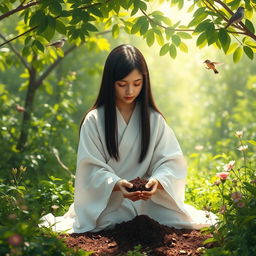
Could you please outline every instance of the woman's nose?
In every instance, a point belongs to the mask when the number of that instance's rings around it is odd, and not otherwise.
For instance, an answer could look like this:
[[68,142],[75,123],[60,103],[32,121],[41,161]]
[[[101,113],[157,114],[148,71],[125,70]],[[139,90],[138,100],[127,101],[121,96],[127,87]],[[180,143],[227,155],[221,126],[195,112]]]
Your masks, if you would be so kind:
[[132,85],[128,85],[127,88],[127,94],[129,94],[129,95],[133,93],[133,89]]

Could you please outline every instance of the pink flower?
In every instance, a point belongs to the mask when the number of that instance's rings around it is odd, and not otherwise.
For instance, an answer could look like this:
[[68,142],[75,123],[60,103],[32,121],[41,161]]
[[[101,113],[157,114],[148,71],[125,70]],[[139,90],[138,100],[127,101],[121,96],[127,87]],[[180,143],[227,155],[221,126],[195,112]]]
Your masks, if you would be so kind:
[[245,207],[245,203],[241,201],[237,203],[237,205],[240,209],[241,208]]
[[220,173],[216,173],[217,177],[218,177],[222,180],[224,180],[222,181],[226,180],[230,173],[228,172],[218,172]]
[[229,163],[224,166],[224,171],[229,171],[233,169],[235,165],[235,161],[230,161]]
[[22,242],[23,244],[23,239],[21,235],[17,234],[13,234],[15,235],[10,236],[8,239],[9,244],[13,246],[19,246]]
[[231,197],[235,203],[239,202],[242,198],[243,196],[241,192],[233,192],[231,195]]

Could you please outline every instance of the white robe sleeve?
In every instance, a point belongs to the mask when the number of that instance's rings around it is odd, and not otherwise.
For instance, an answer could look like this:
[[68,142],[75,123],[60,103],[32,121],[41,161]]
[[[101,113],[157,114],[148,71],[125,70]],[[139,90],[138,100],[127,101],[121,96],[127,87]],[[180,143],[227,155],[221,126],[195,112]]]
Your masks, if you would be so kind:
[[[81,128],[79,145],[78,150],[76,175],[75,184],[75,189],[74,206],[76,214],[76,219],[74,225],[74,232],[80,233],[95,229],[97,218],[106,207],[112,192],[114,186],[119,179],[121,178],[116,175],[114,170],[106,163],[103,146],[98,132],[98,128],[96,124],[97,120],[97,116],[89,113],[86,118]],[[122,198],[120,195],[116,197],[116,204],[121,204]],[[113,192],[115,194],[119,192]]]
[[179,212],[184,212],[184,200],[186,177],[187,171],[187,167],[182,151],[174,133],[170,127],[167,124],[164,119],[160,115],[155,131],[157,134],[154,151],[151,162],[148,174],[150,176],[157,179],[161,184],[165,190],[158,190],[156,194],[151,197],[152,201],[165,207]]

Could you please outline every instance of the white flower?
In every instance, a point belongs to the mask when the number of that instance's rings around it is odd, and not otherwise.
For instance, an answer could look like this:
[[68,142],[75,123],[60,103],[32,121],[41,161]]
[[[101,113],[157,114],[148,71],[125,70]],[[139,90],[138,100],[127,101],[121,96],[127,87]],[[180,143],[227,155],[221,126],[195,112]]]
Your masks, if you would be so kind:
[[233,161],[231,161],[227,164],[224,166],[224,171],[229,171],[234,168],[235,164],[235,163],[234,159]]
[[198,151],[202,150],[204,147],[202,145],[198,145],[194,147],[196,148],[195,149]]
[[239,138],[243,136],[243,131],[236,131],[235,136],[239,137]]
[[60,207],[56,205],[52,205],[51,208],[54,210],[56,210]]
[[243,145],[239,147],[238,150],[240,151],[244,151],[248,149],[248,145]]

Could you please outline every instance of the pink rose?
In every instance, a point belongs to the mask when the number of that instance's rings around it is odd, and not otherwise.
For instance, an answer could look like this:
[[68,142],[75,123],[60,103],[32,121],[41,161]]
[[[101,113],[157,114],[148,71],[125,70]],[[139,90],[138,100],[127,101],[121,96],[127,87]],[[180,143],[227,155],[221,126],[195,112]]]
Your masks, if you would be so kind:
[[228,172],[218,172],[220,173],[216,173],[217,177],[218,177],[222,180],[226,180],[230,173]]

